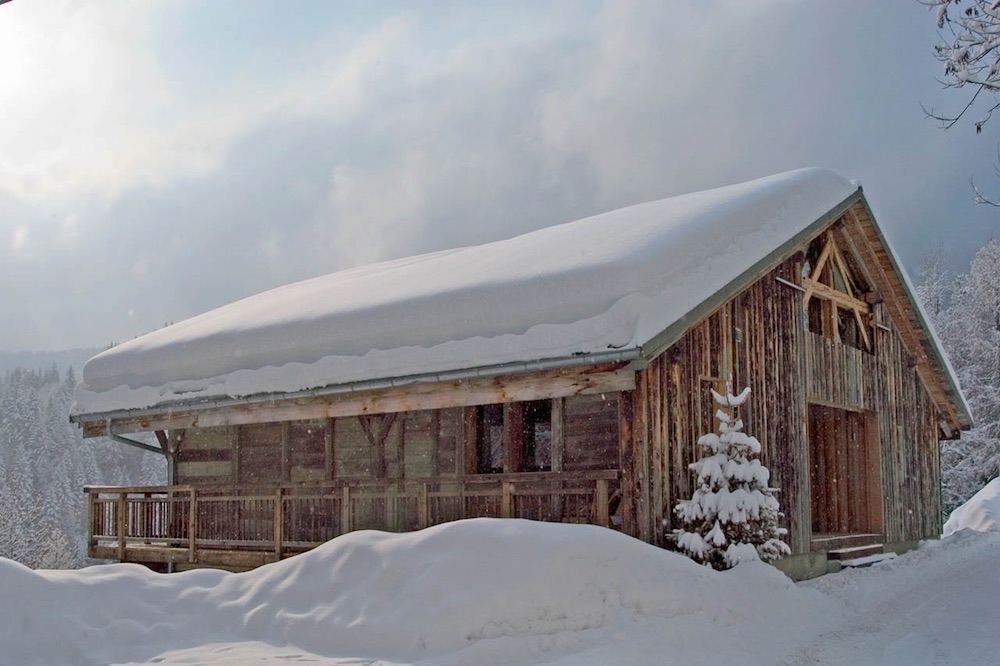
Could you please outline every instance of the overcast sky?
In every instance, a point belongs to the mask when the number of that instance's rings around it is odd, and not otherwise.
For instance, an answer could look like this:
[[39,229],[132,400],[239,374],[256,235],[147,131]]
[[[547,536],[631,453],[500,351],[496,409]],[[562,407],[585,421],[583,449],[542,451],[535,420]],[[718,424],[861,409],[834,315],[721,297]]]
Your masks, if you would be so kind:
[[920,104],[951,111],[965,101],[961,93],[941,91],[931,47],[936,38],[932,16],[914,0],[563,2],[373,2],[16,0],[0,7],[0,315],[0,350],[56,349],[121,341],[274,286],[377,260],[493,240],[642,201],[728,184],[805,166],[824,166],[862,182],[875,214],[912,273],[939,242],[956,269],[995,231],[998,211],[972,203],[968,178],[1000,188],[993,174],[1000,120],[978,137],[967,123],[945,133],[923,115]]

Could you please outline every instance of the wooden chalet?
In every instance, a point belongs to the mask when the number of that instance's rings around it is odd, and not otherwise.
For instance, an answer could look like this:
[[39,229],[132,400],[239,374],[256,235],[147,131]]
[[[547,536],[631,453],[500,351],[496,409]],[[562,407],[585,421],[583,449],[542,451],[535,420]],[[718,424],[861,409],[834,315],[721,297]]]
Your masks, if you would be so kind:
[[[110,349],[86,365],[72,418],[88,437],[107,436],[165,454],[171,481],[164,487],[89,487],[89,555],[162,567],[218,566],[241,570],[295,554],[353,529],[414,530],[446,521],[484,516],[595,523],[657,545],[667,546],[676,501],[690,496],[697,437],[714,427],[709,388],[728,378],[753,390],[743,414],[747,432],[759,438],[781,503],[793,555],[783,566],[801,578],[826,571],[828,560],[904,548],[941,532],[940,442],[971,426],[969,410],[898,260],[877,224],[860,187],[827,171],[812,169],[634,207],[485,246],[356,269],[261,295]],[[155,433],[156,444],[138,442],[141,432]],[[291,300],[303,309],[273,314]]]

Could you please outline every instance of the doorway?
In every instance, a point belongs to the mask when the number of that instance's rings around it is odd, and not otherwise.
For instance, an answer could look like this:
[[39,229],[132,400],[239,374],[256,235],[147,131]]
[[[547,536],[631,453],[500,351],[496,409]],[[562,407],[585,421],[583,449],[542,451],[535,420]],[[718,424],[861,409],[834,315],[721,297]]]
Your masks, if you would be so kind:
[[874,413],[841,409],[826,406],[811,404],[809,408],[808,427],[810,463],[812,531],[814,535],[851,534],[881,534],[883,530],[883,503],[881,477],[881,460],[877,418]]

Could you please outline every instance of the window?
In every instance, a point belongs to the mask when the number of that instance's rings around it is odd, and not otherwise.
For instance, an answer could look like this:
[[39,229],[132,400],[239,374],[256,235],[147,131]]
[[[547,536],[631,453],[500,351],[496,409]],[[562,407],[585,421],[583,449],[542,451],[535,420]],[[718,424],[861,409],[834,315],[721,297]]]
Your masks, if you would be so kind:
[[522,403],[524,412],[522,430],[522,438],[524,450],[524,471],[551,471],[552,435],[552,406],[549,400]]
[[484,405],[477,409],[477,472],[482,473],[500,473],[504,471],[503,404]]
[[551,400],[540,400],[520,403],[496,404],[480,406],[476,411],[476,472],[483,474],[530,471],[550,471],[552,464],[552,411]]

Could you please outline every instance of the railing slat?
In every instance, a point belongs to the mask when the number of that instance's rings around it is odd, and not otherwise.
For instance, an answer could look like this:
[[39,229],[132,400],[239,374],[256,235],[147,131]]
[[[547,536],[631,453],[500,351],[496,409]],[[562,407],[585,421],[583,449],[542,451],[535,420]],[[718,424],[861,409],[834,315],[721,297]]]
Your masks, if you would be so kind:
[[190,488],[190,500],[188,520],[188,547],[189,551],[188,558],[190,563],[197,562],[198,513],[197,498],[197,490],[194,488]]
[[274,505],[273,525],[274,535],[273,539],[276,559],[282,559],[283,553],[284,532],[283,493],[283,489],[277,488],[273,501]]

